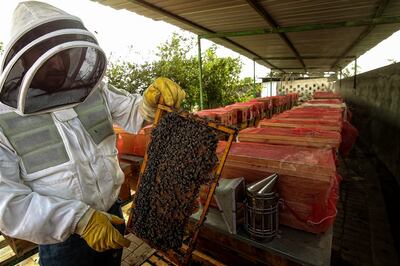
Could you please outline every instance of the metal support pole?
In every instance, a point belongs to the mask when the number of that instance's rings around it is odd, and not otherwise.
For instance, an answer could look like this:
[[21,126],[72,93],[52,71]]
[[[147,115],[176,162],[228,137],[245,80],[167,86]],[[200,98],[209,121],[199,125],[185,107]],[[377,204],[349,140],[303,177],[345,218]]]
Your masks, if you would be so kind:
[[357,57],[355,60],[354,73],[353,84],[353,88],[356,89],[356,85],[357,71]]
[[200,101],[200,110],[204,109],[203,108],[203,94],[202,73],[202,63],[201,46],[201,38],[202,37],[198,36],[198,51],[199,69],[199,83]]
[[341,90],[342,75],[342,69],[340,69],[339,76],[339,89]]
[[270,96],[272,96],[272,82],[273,72],[271,71],[273,71],[271,68],[270,75]]
[[256,67],[256,62],[254,58],[253,61],[253,94],[255,98],[256,96],[256,73],[255,75]]

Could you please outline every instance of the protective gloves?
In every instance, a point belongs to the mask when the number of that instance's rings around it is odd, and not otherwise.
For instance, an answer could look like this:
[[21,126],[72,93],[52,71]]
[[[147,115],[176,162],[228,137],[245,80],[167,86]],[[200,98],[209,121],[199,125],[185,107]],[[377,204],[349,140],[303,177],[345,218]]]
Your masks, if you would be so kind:
[[171,107],[179,108],[181,103],[186,95],[185,91],[177,84],[168,78],[160,77],[155,80],[145,91],[143,95],[143,100],[139,110],[141,114],[146,121],[153,121],[160,95],[162,95],[164,100],[164,104]]
[[104,213],[93,209],[89,209],[86,213],[80,220],[77,225],[76,232],[78,234],[84,239],[91,248],[99,252],[102,252],[111,249],[118,249],[124,247],[129,247],[130,241],[122,236],[118,230],[114,228],[112,224],[123,224],[124,220],[114,215]]

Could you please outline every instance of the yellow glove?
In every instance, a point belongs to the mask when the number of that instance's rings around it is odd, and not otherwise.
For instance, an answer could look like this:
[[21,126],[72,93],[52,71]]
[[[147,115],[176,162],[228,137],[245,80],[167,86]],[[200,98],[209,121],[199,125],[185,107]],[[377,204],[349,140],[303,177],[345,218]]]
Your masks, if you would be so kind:
[[172,107],[179,108],[181,103],[186,95],[185,91],[177,84],[168,78],[160,77],[155,80],[145,91],[143,95],[143,99],[142,104],[139,109],[140,112],[146,121],[153,121],[156,108],[161,94],[164,100],[164,104]]
[[118,230],[114,228],[112,224],[123,224],[124,220],[114,215],[102,213],[102,212],[90,209],[81,219],[78,223],[76,233],[80,235],[87,243],[91,248],[99,252],[102,252],[111,249],[118,249],[124,247],[129,247],[130,241],[122,236]]

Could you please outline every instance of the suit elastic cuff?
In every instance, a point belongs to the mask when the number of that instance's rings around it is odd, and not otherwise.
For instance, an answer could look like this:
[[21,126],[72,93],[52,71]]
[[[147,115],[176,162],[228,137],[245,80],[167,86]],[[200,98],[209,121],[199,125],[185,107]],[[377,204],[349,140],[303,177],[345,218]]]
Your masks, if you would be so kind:
[[139,107],[139,111],[141,115],[145,121],[152,122],[154,119],[155,114],[156,110],[156,108],[152,107],[147,103],[145,99],[144,98]]
[[80,219],[76,226],[75,233],[79,235],[82,235],[86,227],[89,222],[95,211],[95,210],[91,208],[90,207]]

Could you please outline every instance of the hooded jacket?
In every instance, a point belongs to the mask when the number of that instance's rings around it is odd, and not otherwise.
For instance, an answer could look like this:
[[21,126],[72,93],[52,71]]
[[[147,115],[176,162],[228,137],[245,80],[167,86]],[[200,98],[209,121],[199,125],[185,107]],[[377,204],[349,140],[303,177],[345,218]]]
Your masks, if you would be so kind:
[[[105,68],[105,58],[94,37],[87,32],[80,20],[56,8],[43,3],[30,1],[19,4],[15,12],[14,36],[5,52],[4,58],[1,64],[0,105],[0,231],[9,236],[30,241],[39,244],[50,244],[64,241],[74,232],[78,222],[90,207],[106,212],[117,199],[124,176],[119,166],[115,147],[116,137],[112,129],[112,123],[116,123],[128,131],[135,133],[140,129],[144,121],[138,110],[142,100],[142,96],[129,94],[119,90],[101,81]],[[84,66],[88,65],[86,59],[93,63],[88,71],[92,78],[89,83],[81,79],[75,87],[79,93],[71,93],[71,90],[65,90],[66,94],[46,95],[42,98],[34,97],[35,101],[43,102],[35,111],[26,115],[30,94],[29,75],[34,75],[40,65],[33,65],[28,71],[20,72],[19,80],[10,87],[5,85],[12,73],[13,64],[36,43],[45,41],[48,36],[57,36],[69,31],[73,27],[74,34],[68,36],[65,42],[59,41],[37,60],[43,63],[58,51],[79,48],[81,65],[75,65],[72,78],[76,78]],[[59,98],[62,104],[52,105],[55,96]],[[87,52],[90,48],[93,53],[85,58],[83,51]],[[38,31],[44,24],[49,31]],[[21,89],[24,85],[26,94],[21,96]],[[77,42],[71,36],[81,39]],[[16,100],[13,95],[20,97]],[[5,86],[9,90],[4,92]]]

